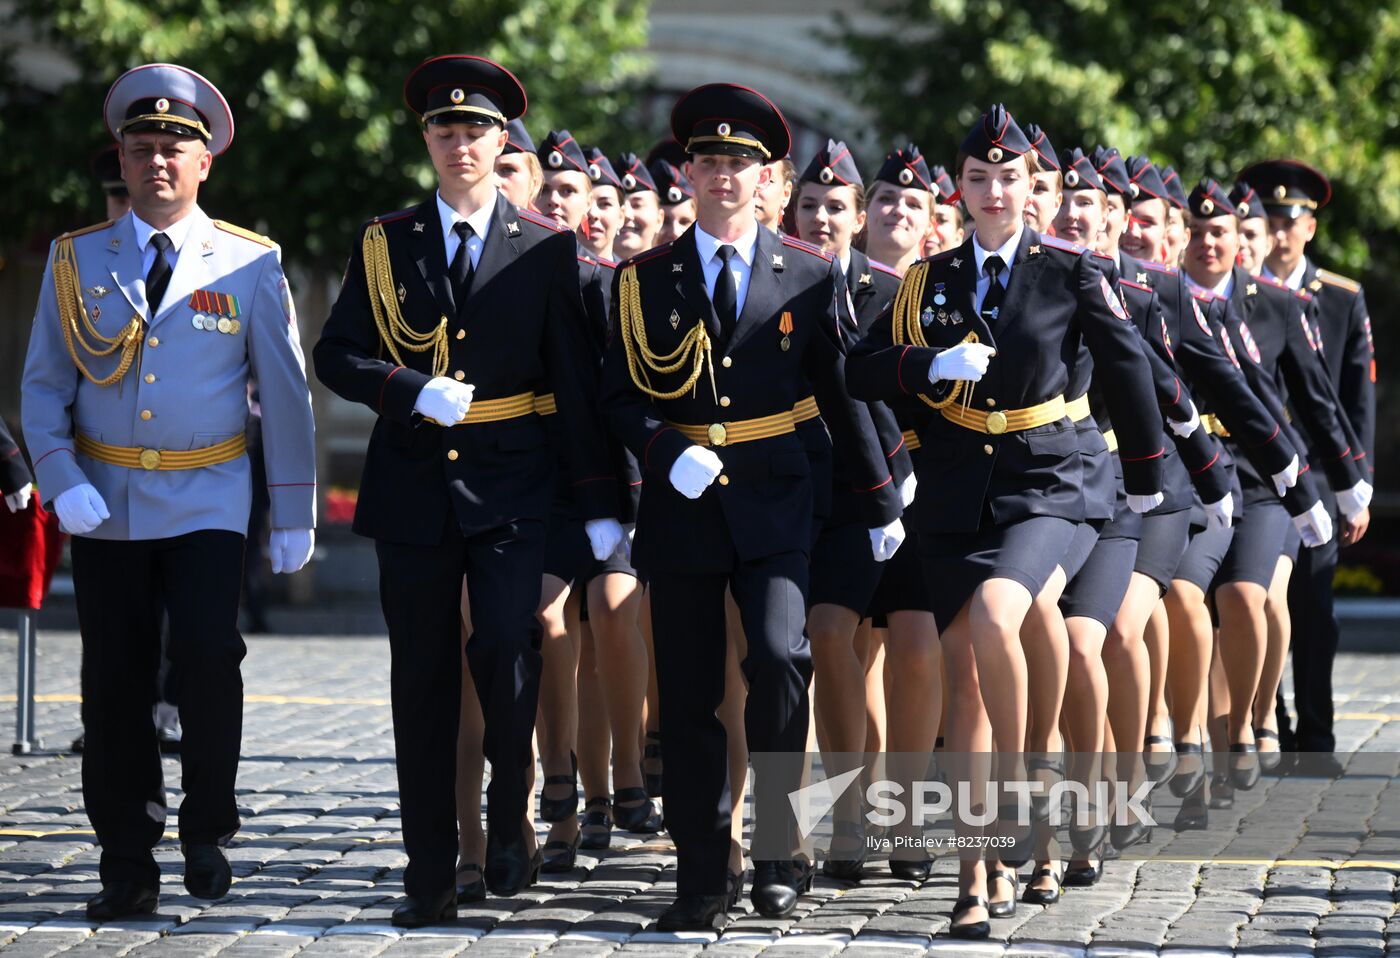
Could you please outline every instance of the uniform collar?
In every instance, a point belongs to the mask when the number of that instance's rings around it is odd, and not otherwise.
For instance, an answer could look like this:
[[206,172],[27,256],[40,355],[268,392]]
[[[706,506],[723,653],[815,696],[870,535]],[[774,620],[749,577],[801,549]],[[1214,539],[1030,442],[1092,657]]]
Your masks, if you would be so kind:
[[468,217],[464,217],[445,202],[439,190],[435,195],[436,202],[443,233],[444,247],[453,235],[453,228],[457,222],[466,222],[470,225],[474,235],[484,242],[495,207],[494,203],[484,205]]
[[1268,266],[1264,266],[1263,271],[1267,277],[1283,282],[1289,288],[1296,291],[1303,289],[1303,280],[1308,264],[1307,258],[1303,256],[1295,268],[1287,278],[1277,277]]
[[1234,270],[1230,269],[1225,275],[1220,282],[1211,287],[1206,287],[1197,281],[1187,272],[1183,270],[1183,274],[1186,278],[1188,285],[1193,291],[1208,292],[1225,299],[1229,299],[1234,287]]
[[[694,226],[695,242],[702,264],[707,264],[717,255],[719,247],[725,244],[701,228],[697,222]],[[746,265],[752,266],[758,237],[758,226],[756,220],[748,231],[731,244]]]
[[158,230],[143,220],[132,210],[131,219],[140,250],[144,253],[148,246],[153,235],[157,232],[162,232],[170,239],[174,253],[178,255],[197,218],[198,207],[194,206],[191,211],[179,220],[163,230]]
[[972,242],[978,278],[983,275],[983,267],[987,258],[994,254],[999,256],[1005,264],[1005,268],[1009,271],[1014,264],[1015,255],[1019,247],[1025,228],[1023,223],[1002,247],[994,251],[986,251],[978,242],[974,231]]

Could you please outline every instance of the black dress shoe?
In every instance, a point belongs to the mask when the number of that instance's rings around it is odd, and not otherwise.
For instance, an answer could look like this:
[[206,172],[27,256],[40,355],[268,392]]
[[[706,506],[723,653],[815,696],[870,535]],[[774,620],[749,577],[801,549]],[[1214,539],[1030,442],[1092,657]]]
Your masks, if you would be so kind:
[[1194,795],[1184,800],[1178,813],[1173,823],[1173,827],[1176,831],[1197,830],[1203,830],[1208,827],[1209,817],[1203,788]]
[[132,915],[154,913],[158,903],[158,892],[156,888],[134,882],[115,881],[103,885],[102,890],[86,903],[86,915],[90,920],[104,922],[118,919]]
[[[1059,901],[1062,895],[1063,881],[1063,875],[1051,865],[1044,865],[1037,869],[1031,884],[1028,884],[1022,895],[1022,901],[1028,904],[1034,904],[1048,906]],[[1034,882],[1047,877],[1053,879],[1055,887],[1048,889],[1034,887]]]
[[1151,745],[1173,745],[1172,737],[1168,736],[1149,735],[1144,738],[1144,751],[1143,758],[1146,777],[1158,785],[1172,776],[1178,766],[1177,751],[1155,752],[1150,751]]
[[727,871],[727,890],[726,911],[736,908],[743,890],[745,872],[742,868],[740,872]]
[[1186,768],[1180,768],[1170,779],[1169,786],[1171,793],[1178,798],[1184,798],[1194,793],[1200,786],[1204,779],[1205,771],[1202,744],[1187,742],[1176,742],[1175,751],[1182,756],[1194,756],[1194,760],[1186,764]]
[[632,834],[654,834],[660,832],[664,826],[663,817],[643,787],[620,788],[614,793],[611,809],[613,823],[619,828]]
[[1233,808],[1235,790],[1228,775],[1224,773],[1217,773],[1211,776],[1210,795],[1208,805],[1210,809],[1227,810]]
[[219,899],[227,895],[231,885],[232,876],[230,866],[221,849],[213,843],[194,843],[183,846],[185,861],[184,887],[194,897],[209,900]]
[[729,895],[682,895],[658,917],[653,929],[660,932],[699,931],[713,931],[725,913]]
[[1103,855],[1101,847],[1087,865],[1077,866],[1066,869],[1062,882],[1062,886],[1079,887],[1085,887],[1095,885],[1103,875]]
[[755,865],[751,901],[756,910],[763,916],[771,918],[786,918],[794,912],[801,894],[810,890],[815,868],[811,863],[795,860],[756,861]]
[[643,750],[643,759],[640,764],[645,788],[648,797],[655,798],[662,798],[663,777],[662,771],[647,772],[647,764],[651,763],[660,770],[662,764],[661,735],[660,730],[648,730],[645,734],[647,742]]
[[[1257,747],[1254,743],[1232,743],[1228,748],[1232,754],[1229,773],[1232,784],[1239,790],[1251,790],[1260,778],[1260,768]],[[1242,765],[1236,766],[1234,759],[1234,755],[1249,756]]]
[[[547,775],[544,779],[539,802],[539,817],[547,823],[556,823],[564,821],[578,813],[577,758],[571,751],[571,773],[567,775]],[[552,798],[545,795],[545,789],[553,786],[569,786],[569,794],[562,798]]]
[[580,847],[585,850],[596,851],[607,850],[610,846],[610,838],[612,825],[609,800],[606,796],[595,796],[586,800],[582,818]]
[[1253,728],[1256,745],[1262,740],[1267,739],[1276,743],[1276,749],[1272,751],[1259,751],[1259,764],[1263,772],[1270,773],[1277,769],[1281,761],[1281,751],[1278,746],[1279,736],[1277,732],[1264,728]]
[[917,859],[899,859],[891,858],[888,863],[891,874],[896,878],[907,881],[924,882],[930,877],[933,861],[927,858]]
[[[457,904],[466,904],[484,900],[487,894],[481,867],[475,864],[468,864],[460,867],[457,871],[457,882],[455,888]],[[470,874],[475,874],[475,878],[468,881],[462,880]]]
[[970,896],[955,903],[952,912],[952,922],[948,929],[949,935],[954,938],[965,939],[986,939],[990,933],[990,926],[989,921],[985,920],[974,922],[958,923],[959,916],[975,907],[987,908],[987,900],[981,896]]
[[532,856],[527,855],[523,838],[518,837],[512,842],[507,843],[493,840],[488,831],[488,844],[485,861],[484,878],[486,886],[490,893],[499,897],[511,897],[537,882],[543,862],[541,851],[537,848]]
[[577,854],[581,836],[577,832],[571,841],[559,840],[548,841],[543,845],[542,854],[541,872],[553,874],[572,872],[576,866]]
[[989,916],[995,918],[1004,918],[1014,916],[1016,908],[1016,897],[1019,891],[1019,876],[1017,871],[1009,868],[996,868],[991,870],[989,878],[989,896],[991,892],[991,881],[998,881],[1005,882],[1011,886],[1011,895],[1008,900],[995,902],[988,901],[987,907]]
[[1090,804],[1085,807],[1086,816],[1091,824],[1082,827],[1077,824],[1077,817],[1068,829],[1069,838],[1076,857],[1089,857],[1100,845],[1108,834],[1108,826],[1102,821],[1099,813],[1094,805]]
[[822,865],[822,875],[843,881],[855,882],[860,880],[868,854],[864,831],[859,825],[848,821],[839,821],[833,831],[833,839],[826,858]]
[[81,753],[84,751],[85,743],[85,733],[78,735],[71,744],[70,751],[77,753]]
[[416,928],[455,920],[457,916],[457,897],[455,888],[449,888],[440,894],[429,898],[407,896],[403,904],[394,909],[391,919],[393,926],[407,928]]

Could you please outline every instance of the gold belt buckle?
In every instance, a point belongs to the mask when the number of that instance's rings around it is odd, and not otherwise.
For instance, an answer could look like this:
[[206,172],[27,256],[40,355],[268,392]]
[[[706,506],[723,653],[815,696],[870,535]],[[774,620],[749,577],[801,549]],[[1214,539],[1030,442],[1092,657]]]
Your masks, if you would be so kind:
[[140,451],[139,460],[142,468],[149,471],[158,469],[161,464],[161,454],[159,450],[147,448]]
[[718,423],[713,423],[708,426],[707,431],[707,436],[712,446],[725,446],[727,439],[727,430],[724,424]]
[[1000,435],[1006,432],[1008,425],[1008,420],[1005,413],[998,410],[987,414],[986,419],[986,430],[989,434],[996,435]]

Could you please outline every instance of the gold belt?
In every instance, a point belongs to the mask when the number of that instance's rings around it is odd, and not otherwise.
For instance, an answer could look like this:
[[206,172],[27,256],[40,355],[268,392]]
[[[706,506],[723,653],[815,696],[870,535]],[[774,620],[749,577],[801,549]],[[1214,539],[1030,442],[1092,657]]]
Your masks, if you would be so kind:
[[793,407],[792,414],[795,423],[805,422],[818,417],[821,414],[814,396],[810,396],[801,400]]
[[1074,422],[1080,422],[1092,415],[1087,393],[1075,399],[1065,403],[1065,414]]
[[240,434],[213,446],[192,450],[163,450],[135,447],[123,447],[106,444],[78,433],[75,437],[76,450],[88,458],[111,465],[135,469],[169,471],[201,468],[230,462],[245,454],[246,448],[246,436]]
[[1202,422],[1205,429],[1208,434],[1213,434],[1225,438],[1230,438],[1230,433],[1218,417],[1214,414],[1207,414],[1201,417]]
[[1067,405],[1062,395],[1035,406],[1014,410],[983,412],[953,404],[943,407],[940,411],[945,419],[955,424],[974,431],[994,435],[1025,430],[1058,421],[1066,416]]
[[1118,448],[1118,443],[1114,429],[1105,430],[1103,435],[1108,448],[1110,452],[1117,452]]
[[461,426],[494,422],[518,418],[536,412],[537,399],[533,391],[500,398],[485,400],[474,400],[469,407],[466,417],[460,422],[445,424],[429,418],[428,420],[444,426]]
[[536,394],[534,401],[534,410],[538,415],[543,416],[554,415],[557,411],[556,399],[553,393]]
[[706,425],[694,425],[669,422],[670,425],[694,443],[704,446],[723,446],[769,438],[793,432],[795,428],[794,414],[790,409],[779,413],[764,417],[725,423],[714,423]]
[[915,430],[905,430],[902,434],[904,439],[905,445],[910,451],[916,450],[921,447],[921,443]]

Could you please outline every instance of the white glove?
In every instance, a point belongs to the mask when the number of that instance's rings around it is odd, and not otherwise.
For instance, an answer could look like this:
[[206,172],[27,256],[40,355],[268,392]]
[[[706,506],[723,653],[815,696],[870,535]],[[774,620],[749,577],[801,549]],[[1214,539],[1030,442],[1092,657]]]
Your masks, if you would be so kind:
[[309,560],[314,550],[314,531],[310,529],[272,529],[269,539],[269,555],[273,574],[292,574],[303,568]]
[[1138,514],[1146,514],[1164,502],[1164,494],[1160,492],[1147,496],[1128,494],[1126,498],[1127,504],[1131,511]]
[[54,509],[59,517],[61,530],[72,534],[82,535],[93,531],[105,520],[110,518],[110,513],[102,497],[91,484],[82,483],[59,494],[54,501]]
[[1289,465],[1282,471],[1271,476],[1278,496],[1283,497],[1287,490],[1296,484],[1300,469],[1299,458],[1295,455]]
[[1292,518],[1293,523],[1300,534],[1303,545],[1309,548],[1316,548],[1325,544],[1332,538],[1333,528],[1331,519],[1322,502],[1318,500],[1306,513]]
[[995,349],[982,343],[965,342],[939,352],[931,364],[928,375],[929,381],[935,383],[941,380],[961,380],[978,382],[986,372],[990,358],[996,355]]
[[415,401],[414,410],[426,418],[445,425],[452,425],[460,422],[465,418],[473,398],[474,386],[445,377],[435,377],[423,386]]
[[585,521],[585,531],[589,539],[592,552],[595,560],[602,561],[612,556],[626,537],[623,527],[615,518],[603,518]]
[[1233,514],[1233,493],[1227,492],[1222,499],[1216,502],[1203,504],[1207,517],[1207,529],[1223,529],[1231,527]]
[[874,559],[878,562],[886,561],[893,556],[904,540],[906,535],[901,519],[897,518],[884,527],[869,530]]
[[1189,400],[1191,411],[1190,418],[1185,422],[1178,422],[1167,418],[1167,426],[1176,436],[1182,439],[1188,439],[1200,425],[1200,418],[1193,402]]
[[1364,480],[1360,480],[1355,486],[1349,489],[1340,491],[1336,494],[1338,506],[1341,511],[1349,521],[1354,521],[1359,514],[1369,506],[1373,496],[1373,486]]
[[672,465],[668,477],[673,487],[688,499],[697,499],[723,471],[723,462],[720,457],[705,447],[692,445],[683,452]]
[[899,492],[902,505],[906,508],[910,506],[915,498],[917,483],[916,475],[912,472],[900,485]]
[[32,483],[27,483],[20,489],[4,497],[6,505],[11,513],[17,513],[26,510],[32,495],[33,487]]

